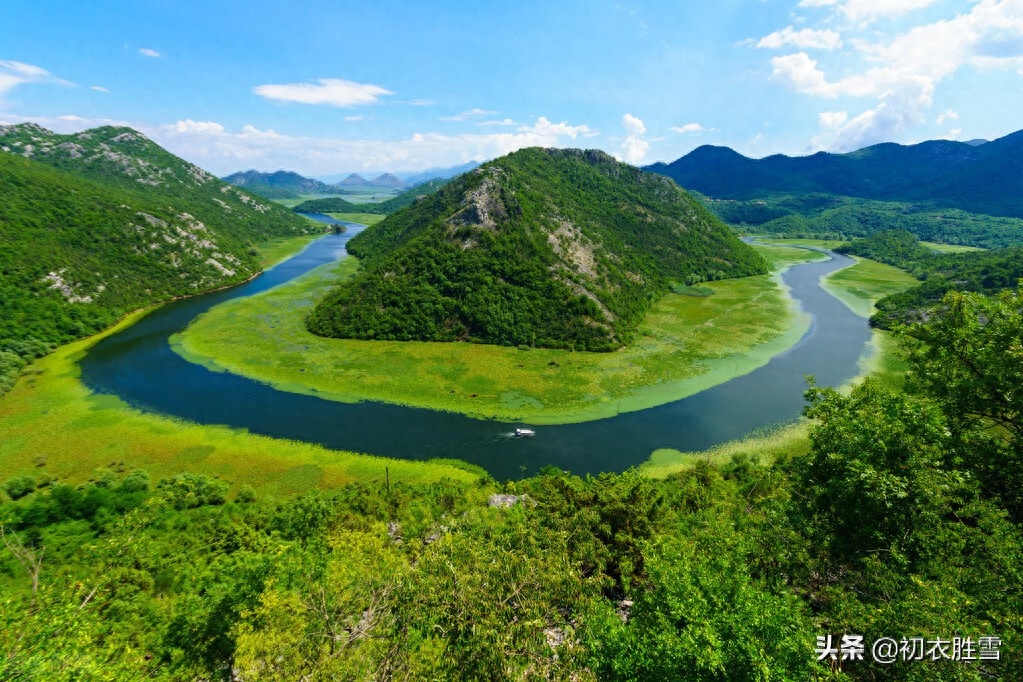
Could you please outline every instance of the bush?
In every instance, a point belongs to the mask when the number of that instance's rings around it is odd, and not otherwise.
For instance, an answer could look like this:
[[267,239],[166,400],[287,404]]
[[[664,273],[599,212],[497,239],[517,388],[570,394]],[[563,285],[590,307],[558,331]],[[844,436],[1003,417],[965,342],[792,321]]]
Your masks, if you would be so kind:
[[30,476],[18,476],[7,480],[3,485],[3,489],[12,500],[17,500],[33,491],[35,487],[35,480]]

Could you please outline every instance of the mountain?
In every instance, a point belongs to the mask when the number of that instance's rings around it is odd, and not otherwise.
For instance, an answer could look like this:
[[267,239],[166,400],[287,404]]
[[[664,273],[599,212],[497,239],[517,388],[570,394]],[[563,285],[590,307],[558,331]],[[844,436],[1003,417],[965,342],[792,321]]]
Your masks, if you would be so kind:
[[35,340],[45,343],[62,343],[99,331],[132,310],[177,296],[188,295],[243,281],[261,270],[254,246],[271,238],[295,236],[320,231],[318,227],[283,208],[226,183],[170,153],[130,128],[103,127],[71,135],[58,135],[31,123],[0,128],[0,340]]
[[329,194],[337,192],[335,188],[317,180],[308,178],[293,172],[280,170],[272,173],[266,173],[253,170],[235,173],[225,177],[224,181],[269,199],[292,199],[297,198],[301,195],[318,194]]
[[396,196],[380,202],[357,203],[351,202],[339,197],[332,197],[308,200],[295,206],[293,210],[297,212],[318,213],[351,213],[355,212],[388,215],[399,209],[412,204],[417,198],[433,193],[449,181],[445,179],[435,179],[415,186]]
[[658,163],[645,168],[650,171],[673,178],[682,186],[717,199],[755,199],[765,195],[819,193],[888,201],[923,202],[935,207],[954,208],[996,216],[1023,217],[1023,130],[984,144],[937,140],[906,146],[890,143],[879,144],[846,154],[817,153],[807,157],[770,156],[756,161],[724,147],[703,146],[669,164]]
[[392,174],[388,173],[384,173],[368,183],[373,186],[399,189],[407,186],[404,181]]
[[510,154],[454,179],[437,192],[409,205],[349,241],[348,251],[362,260],[363,269],[352,279],[329,292],[306,320],[314,334],[347,338],[476,342],[610,351],[629,341],[646,310],[675,283],[766,273],[766,262],[691,196],[667,179],[618,162],[603,152],[530,148]]
[[406,174],[402,173],[398,174],[402,177],[407,185],[412,186],[426,182],[435,179],[446,179],[454,177],[473,170],[481,164],[476,161],[470,161],[466,163],[448,167],[432,167],[422,171]]
[[371,183],[360,175],[355,173],[352,173],[343,180],[335,185],[337,187],[365,187],[370,185]]

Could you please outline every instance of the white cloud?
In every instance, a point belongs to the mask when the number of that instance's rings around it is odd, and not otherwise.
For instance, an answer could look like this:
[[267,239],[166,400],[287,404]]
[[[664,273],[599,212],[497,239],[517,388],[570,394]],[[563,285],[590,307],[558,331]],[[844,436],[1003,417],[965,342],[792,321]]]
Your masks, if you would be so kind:
[[403,103],[413,106],[431,106],[436,104],[436,101],[427,99],[414,99]]
[[501,120],[490,120],[477,122],[477,126],[514,126],[519,124],[510,118],[505,118]]
[[951,109],[947,109],[944,113],[940,114],[936,119],[936,124],[941,125],[946,120],[954,120],[958,119],[958,113]]
[[670,130],[682,134],[705,132],[712,129],[705,128],[705,127],[698,123],[692,122],[694,123],[688,123],[681,126],[676,126],[670,127]]
[[839,7],[842,14],[852,21],[857,22],[869,22],[879,18],[898,16],[914,10],[924,8],[936,2],[936,0],[848,0]]
[[106,87],[98,86],[95,85],[90,87],[91,90],[103,93],[109,93],[109,91]]
[[317,83],[270,84],[260,85],[252,89],[255,94],[270,99],[308,104],[323,104],[342,108],[375,103],[381,96],[394,94],[390,91],[374,84],[363,84],[341,79],[317,79]]
[[138,53],[144,56],[152,58],[161,58],[165,56],[161,53],[151,48],[139,48]]
[[479,108],[474,108],[455,115],[441,118],[442,121],[466,121],[468,119],[494,115],[500,112],[487,110]]
[[771,60],[773,71],[769,80],[781,83],[796,92],[832,99],[842,96],[865,96],[877,93],[880,84],[877,80],[864,75],[854,75],[837,82],[829,82],[824,73],[817,66],[818,61],[811,59],[804,51],[788,55],[776,57]]
[[838,0],[801,0],[798,4],[799,7],[823,7],[838,5]]
[[958,140],[962,133],[962,129],[958,128],[954,128],[949,130],[947,134],[947,138],[953,140]]
[[364,117],[360,115],[354,115],[352,116],[345,116],[344,119],[345,121],[352,122],[360,121],[364,119]]
[[66,86],[73,86],[74,84],[55,76],[43,68],[17,61],[7,60],[0,60],[0,97],[18,85],[34,83],[52,84]]
[[575,146],[578,139],[596,136],[597,132],[585,125],[572,125],[566,122],[555,123],[541,116],[533,124],[510,131],[453,135],[431,132],[414,134],[406,139],[392,141],[301,137],[288,135],[247,125],[239,132],[230,132],[218,123],[186,120],[144,132],[174,153],[217,173],[228,173],[241,168],[258,168],[268,170],[288,167],[310,175],[335,173],[341,170],[412,170],[434,166],[449,166],[469,161],[493,158],[530,146],[550,147]]
[[644,157],[649,147],[649,143],[641,137],[647,130],[642,120],[627,112],[622,119],[622,124],[627,134],[620,147],[619,159],[632,164],[638,164]]
[[842,41],[839,32],[832,30],[824,30],[804,29],[796,31],[791,25],[781,30],[770,34],[759,40],[755,45],[759,48],[770,48],[775,49],[790,45],[801,48],[812,48],[828,50],[833,50],[842,46]]
[[622,119],[624,127],[628,136],[638,136],[643,134],[646,132],[646,128],[642,120],[626,112]]
[[829,129],[838,129],[848,120],[848,114],[844,111],[825,111],[818,114],[819,123],[822,128]]

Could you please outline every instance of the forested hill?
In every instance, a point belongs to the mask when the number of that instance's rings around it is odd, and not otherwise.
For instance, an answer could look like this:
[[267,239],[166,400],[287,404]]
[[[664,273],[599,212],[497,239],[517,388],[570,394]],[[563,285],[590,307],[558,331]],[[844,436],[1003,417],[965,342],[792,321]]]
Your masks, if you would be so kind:
[[818,153],[804,158],[775,155],[760,159],[749,159],[726,147],[703,146],[669,164],[659,163],[648,166],[647,170],[672,177],[682,186],[717,199],[752,199],[775,195],[792,195],[816,193],[890,201],[921,202],[935,207],[954,208],[995,216],[1023,217],[1023,130],[981,145],[936,139],[910,146],[883,143],[845,154]]
[[530,148],[489,162],[366,230],[349,242],[349,251],[363,260],[364,270],[353,279],[335,289],[312,311],[307,324],[317,334],[349,338],[446,341],[461,340],[499,344],[610,350],[627,343],[647,308],[674,283],[766,273],[766,263],[698,202],[670,180],[615,161],[603,152]]
[[253,170],[237,172],[223,178],[224,181],[269,199],[295,199],[304,194],[326,194],[342,192],[339,188],[292,172],[282,170],[271,173],[266,173]]
[[38,354],[50,344],[63,343],[101,330],[129,311],[176,296],[192,294],[248,279],[260,269],[254,245],[274,237],[299,235],[319,230],[310,221],[225,183],[168,152],[135,131],[124,128],[100,128],[73,135],[56,135],[30,123],[0,128],[0,350],[0,375],[26,357]]

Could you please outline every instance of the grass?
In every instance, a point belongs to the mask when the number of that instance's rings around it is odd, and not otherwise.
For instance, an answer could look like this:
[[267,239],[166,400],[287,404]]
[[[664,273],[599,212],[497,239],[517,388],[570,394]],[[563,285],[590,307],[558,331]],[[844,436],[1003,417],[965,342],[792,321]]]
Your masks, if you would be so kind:
[[361,224],[369,226],[381,221],[387,216],[381,214],[359,213],[328,213],[327,215],[339,220]]
[[[0,399],[0,482],[20,473],[81,484],[98,468],[146,469],[155,479],[187,470],[219,476],[234,488],[246,484],[269,496],[294,495],[313,488],[336,487],[355,480],[381,480],[389,473],[392,481],[434,481],[446,478],[473,480],[479,475],[466,465],[449,461],[420,462],[382,458],[326,449],[312,444],[275,439],[225,427],[201,425],[135,410],[115,396],[94,394],[80,382],[77,360],[98,340],[128,326],[147,313],[143,311],[131,315],[116,326],[94,337],[69,344],[27,366],[14,388]],[[302,249],[314,236],[268,242],[260,247],[263,263],[272,264]]]
[[[640,468],[642,474],[656,478],[662,478],[692,467],[696,462],[705,461],[715,465],[727,463],[733,456],[740,454],[755,454],[761,463],[769,464],[779,457],[799,456],[808,453],[810,446],[808,421],[802,420],[737,440],[724,443],[704,451],[682,452],[672,449],[656,450]],[[867,317],[873,313],[874,303],[881,297],[902,291],[918,283],[916,279],[899,269],[873,261],[858,258],[855,265],[830,274],[822,283],[825,288],[860,316]],[[897,337],[881,330],[874,330],[868,351],[861,360],[860,373],[844,387],[847,391],[852,385],[868,376],[889,389],[897,390],[902,387],[908,367]],[[836,245],[843,242],[789,239],[771,241],[793,245],[804,244],[814,246]]]
[[302,250],[309,244],[323,235],[315,234],[292,238],[283,238],[270,241],[259,246],[261,268],[265,269],[284,261]]
[[828,249],[831,249],[849,242],[842,240],[799,239],[798,238],[788,239],[776,239],[768,235],[758,238],[765,243],[789,245],[794,246],[809,246]]
[[978,251],[986,250],[980,247],[955,245],[923,241],[919,243],[924,246],[940,253],[958,253]]
[[773,356],[794,344],[808,328],[808,319],[796,314],[778,275],[781,268],[817,255],[785,247],[758,247],[776,268],[775,275],[707,283],[714,295],[703,297],[669,294],[651,308],[632,344],[614,353],[590,353],[542,349],[529,350],[465,343],[390,342],[324,339],[305,331],[302,317],[331,284],[350,275],[358,266],[353,258],[322,267],[293,282],[252,297],[230,301],[207,312],[171,342],[177,352],[191,361],[255,378],[281,389],[344,401],[373,400],[457,412],[477,417],[542,424],[580,422],[675,401],[762,366]]
[[857,261],[856,265],[833,273],[823,280],[822,285],[830,293],[835,296],[854,312],[863,317],[870,317],[876,310],[873,303],[885,296],[901,292],[919,284],[918,280],[908,273],[892,266],[855,257]]

